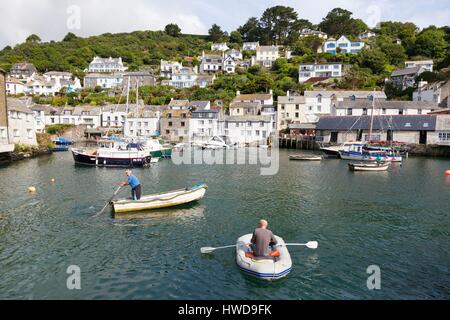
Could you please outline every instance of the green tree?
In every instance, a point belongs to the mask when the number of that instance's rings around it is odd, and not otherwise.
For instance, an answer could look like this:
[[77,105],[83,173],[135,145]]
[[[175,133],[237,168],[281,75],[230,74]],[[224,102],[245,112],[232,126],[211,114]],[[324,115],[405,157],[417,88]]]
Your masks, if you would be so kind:
[[385,68],[388,63],[388,60],[385,54],[378,48],[372,49],[363,49],[360,53],[358,57],[358,63],[360,67],[369,69],[375,74],[382,74],[385,72]]
[[238,31],[232,31],[230,34],[230,41],[231,43],[235,43],[241,45],[243,42],[242,36],[240,32]]
[[226,39],[227,35],[227,33],[223,31],[222,30],[220,26],[216,24],[213,24],[211,28],[210,28],[208,32],[209,36],[209,39],[214,42],[218,42],[223,41]]
[[64,36],[63,41],[68,42],[66,41],[71,41],[77,39],[77,37],[74,33],[70,32],[68,33],[67,33],[65,37]]
[[36,34],[32,34],[26,38],[26,42],[33,43],[37,43],[41,42],[41,38],[37,35]]
[[450,45],[444,40],[446,35],[444,31],[440,29],[434,28],[429,28],[424,30],[417,36],[414,47],[414,54],[426,56],[432,58],[439,59],[444,58],[446,52],[446,48]]
[[177,24],[172,23],[167,25],[166,25],[164,30],[166,34],[167,34],[173,37],[178,37],[180,35],[181,31],[181,30]]
[[259,25],[259,21],[256,17],[252,17],[248,19],[248,20],[244,25],[240,26],[237,30],[242,36],[245,41],[252,42],[258,41],[260,40],[261,32]]
[[367,25],[361,20],[352,18],[353,13],[347,10],[340,8],[335,8],[329,12],[319,25],[319,28],[324,32],[332,36],[348,35],[356,37],[358,34],[368,29]]
[[401,66],[407,58],[404,47],[398,44],[390,42],[387,42],[380,45],[380,47],[381,51],[385,54],[389,61],[389,63],[395,66]]
[[263,38],[267,43],[280,44],[286,44],[286,41],[292,32],[296,30],[296,26],[298,15],[293,8],[285,6],[275,6],[265,10],[262,16],[259,21],[259,25],[263,33]]

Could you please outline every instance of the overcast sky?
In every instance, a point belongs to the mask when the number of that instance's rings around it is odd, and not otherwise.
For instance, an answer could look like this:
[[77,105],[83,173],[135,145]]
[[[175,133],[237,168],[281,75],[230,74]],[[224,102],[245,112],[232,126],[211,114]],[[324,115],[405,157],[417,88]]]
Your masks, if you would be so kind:
[[81,36],[95,35],[107,32],[127,32],[137,30],[160,30],[170,22],[178,23],[184,33],[206,34],[212,24],[217,23],[225,30],[230,31],[234,30],[252,16],[259,17],[266,8],[276,5],[286,5],[296,8],[300,18],[305,18],[317,24],[332,8],[339,7],[352,11],[355,17],[363,19],[370,27],[380,21],[411,21],[423,28],[431,24],[439,26],[450,25],[450,0],[430,0],[417,2],[410,0],[288,0],[280,1],[258,0],[143,0],[0,0],[1,23],[0,34],[0,48],[24,41],[27,36],[33,33],[38,34],[44,41],[61,40],[69,31]]

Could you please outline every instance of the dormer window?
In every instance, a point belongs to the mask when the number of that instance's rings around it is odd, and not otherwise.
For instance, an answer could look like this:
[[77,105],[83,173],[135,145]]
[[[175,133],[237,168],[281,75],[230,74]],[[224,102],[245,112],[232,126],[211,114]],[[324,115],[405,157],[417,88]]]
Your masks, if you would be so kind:
[[350,98],[351,101],[355,101],[356,99],[355,95],[351,95]]

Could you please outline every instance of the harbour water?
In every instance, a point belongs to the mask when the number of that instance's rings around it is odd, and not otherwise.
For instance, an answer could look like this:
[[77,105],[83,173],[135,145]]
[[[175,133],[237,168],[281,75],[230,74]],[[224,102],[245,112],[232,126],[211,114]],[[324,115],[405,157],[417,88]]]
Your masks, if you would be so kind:
[[[100,168],[75,166],[69,152],[17,162],[0,169],[0,298],[49,299],[371,299],[450,299],[450,177],[444,177],[444,171],[450,168],[450,160],[410,157],[402,164],[393,164],[389,171],[376,173],[350,172],[345,161],[296,162],[288,160],[288,155],[297,151],[280,150],[280,169],[277,175],[261,177],[259,167],[254,165],[175,165],[169,160],[163,160],[150,168],[134,170],[142,182],[144,194],[162,192],[203,182],[209,186],[205,197],[199,203],[138,216],[115,218],[109,209],[99,217],[92,217],[112,195],[118,182],[125,180],[124,169]],[[230,245],[240,236],[251,232],[261,217],[269,220],[270,228],[288,242],[319,241],[319,248],[289,247],[294,268],[287,278],[272,282],[264,282],[246,277],[236,268],[233,249],[220,250],[210,255],[200,254],[200,247]],[[81,269],[81,290],[67,290],[67,267],[75,264]],[[381,268],[381,290],[367,289],[367,266],[376,265]],[[37,186],[36,194],[26,193],[29,185]],[[123,190],[118,196],[128,196],[129,190]]]

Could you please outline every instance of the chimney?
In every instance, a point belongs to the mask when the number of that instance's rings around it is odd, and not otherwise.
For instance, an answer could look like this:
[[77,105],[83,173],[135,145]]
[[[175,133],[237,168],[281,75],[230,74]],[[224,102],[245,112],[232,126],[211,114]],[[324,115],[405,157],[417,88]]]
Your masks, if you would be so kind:
[[236,96],[239,96],[240,95],[240,91],[238,91],[240,90],[236,91]]
[[271,95],[273,95],[273,90],[271,88],[269,91],[270,96]]
[[290,94],[290,91],[288,89],[287,91],[287,95],[289,98]]

